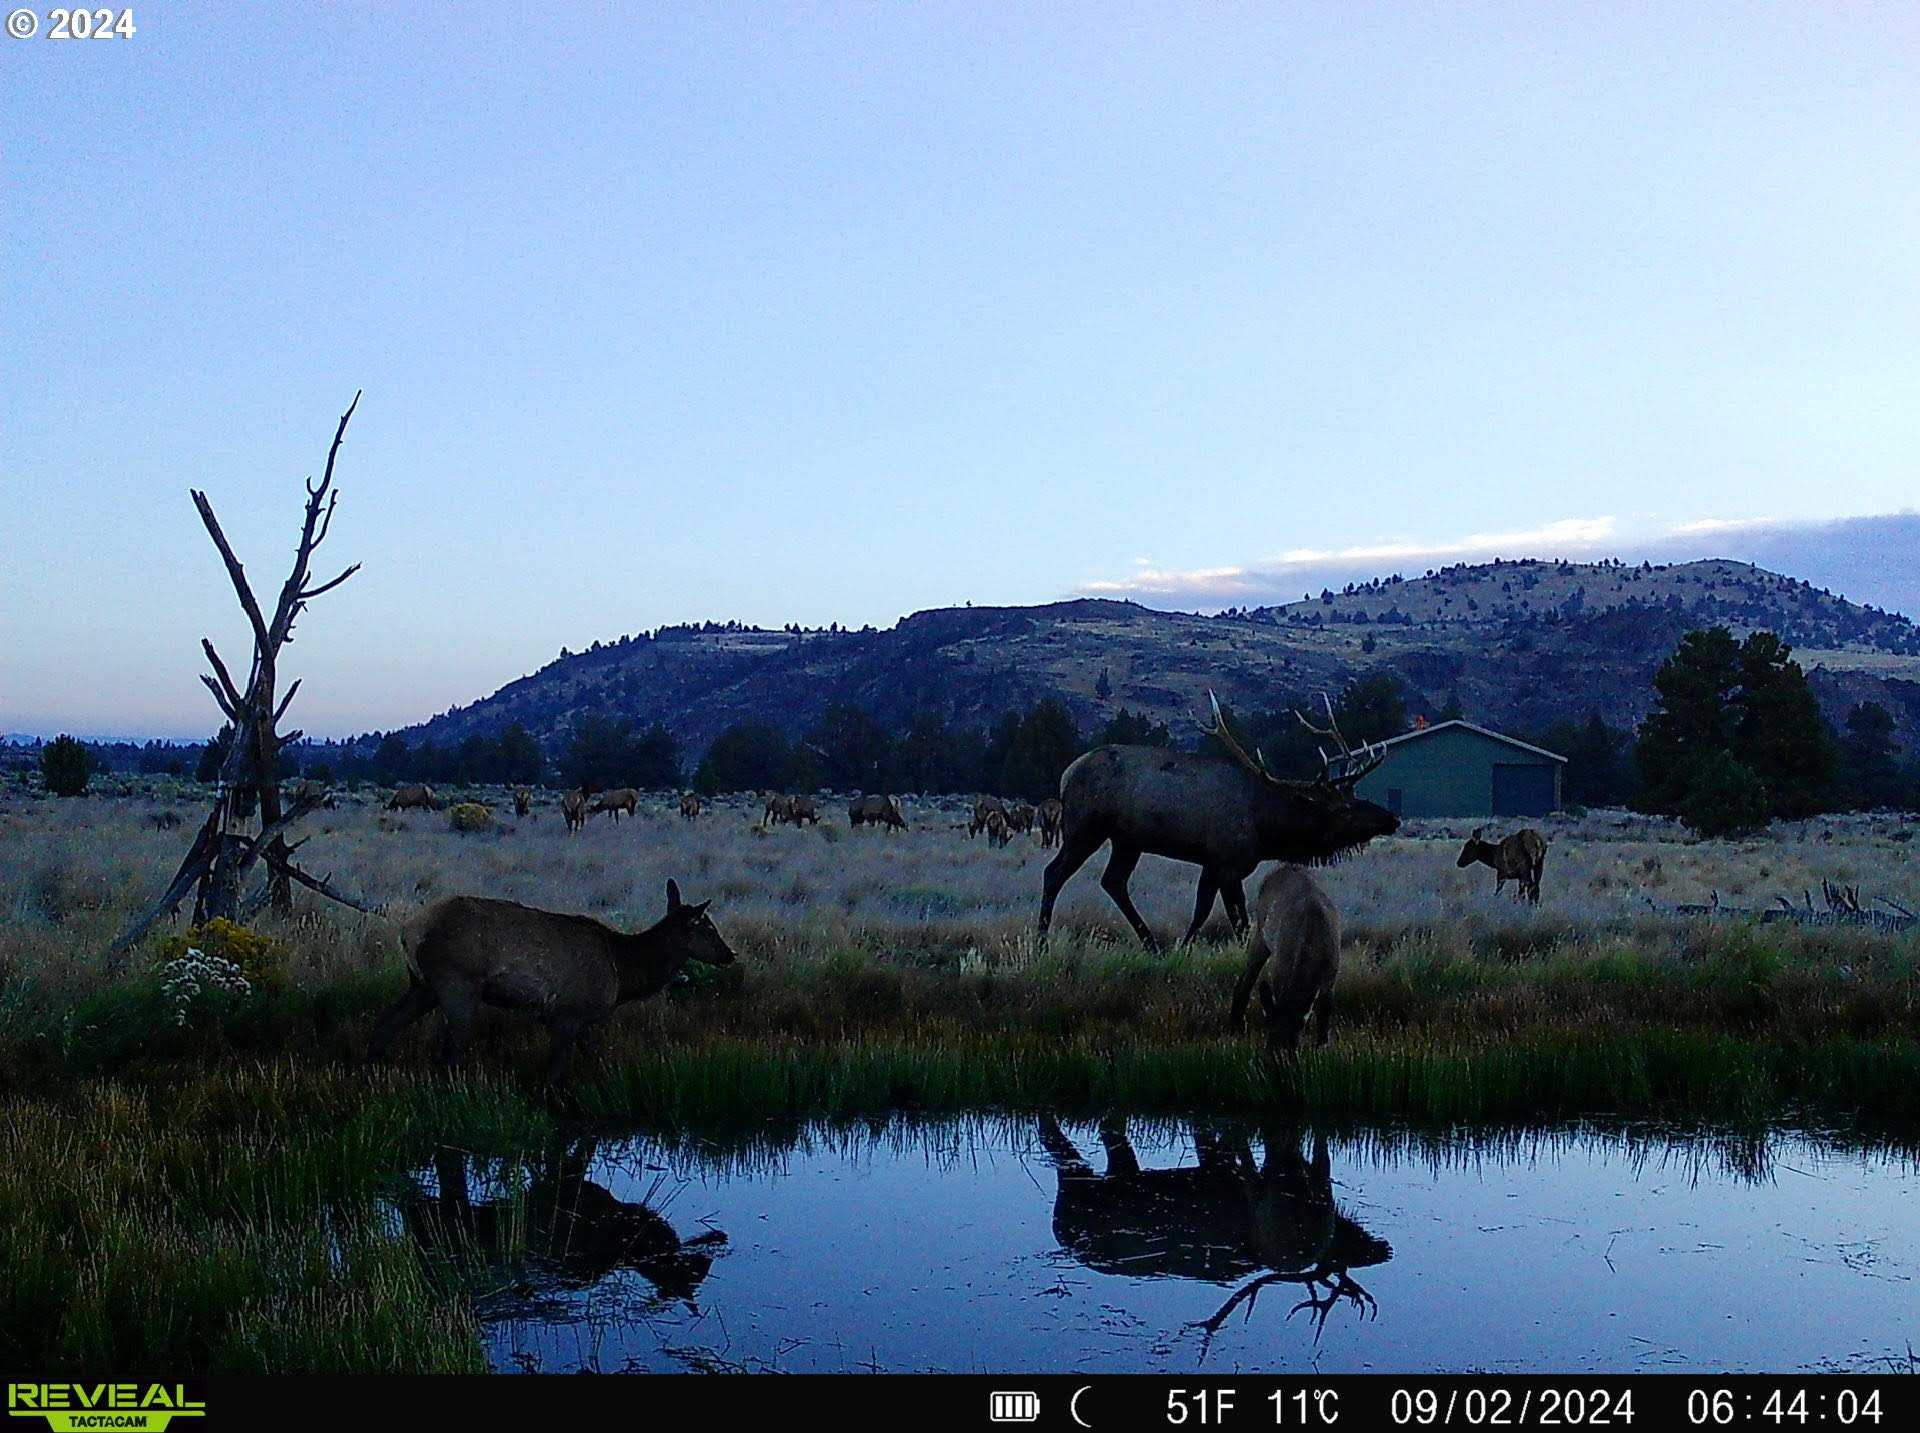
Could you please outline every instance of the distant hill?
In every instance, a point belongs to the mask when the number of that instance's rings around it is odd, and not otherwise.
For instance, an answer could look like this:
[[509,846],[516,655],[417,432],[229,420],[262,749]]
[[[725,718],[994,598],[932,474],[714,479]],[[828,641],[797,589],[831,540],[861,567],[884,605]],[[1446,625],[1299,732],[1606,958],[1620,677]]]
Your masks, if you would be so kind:
[[561,657],[489,696],[400,733],[410,743],[451,744],[519,721],[550,744],[583,712],[600,711],[666,725],[695,753],[730,724],[755,720],[798,733],[830,702],[853,701],[895,725],[924,710],[956,722],[983,725],[1045,696],[1060,696],[1087,730],[1123,707],[1184,727],[1211,688],[1247,711],[1382,669],[1401,679],[1413,712],[1436,712],[1455,698],[1472,718],[1502,729],[1537,732],[1553,720],[1597,709],[1617,725],[1635,724],[1650,708],[1652,672],[1687,629],[1710,624],[1775,631],[1792,644],[1835,720],[1856,700],[1881,700],[1893,712],[1907,750],[1920,749],[1920,630],[1906,617],[1857,604],[1794,579],[1737,562],[1712,560],[1664,566],[1532,561],[1464,565],[1311,595],[1299,603],[1209,616],[1155,611],[1128,602],[1082,599],[1030,607],[967,607],[916,612],[886,631],[775,631],[713,623],[623,638]]

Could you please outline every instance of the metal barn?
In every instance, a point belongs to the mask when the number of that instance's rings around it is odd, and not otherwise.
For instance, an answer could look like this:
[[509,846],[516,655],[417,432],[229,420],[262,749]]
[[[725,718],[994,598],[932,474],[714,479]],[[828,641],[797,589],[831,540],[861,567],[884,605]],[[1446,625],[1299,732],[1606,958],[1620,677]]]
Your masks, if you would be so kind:
[[1519,817],[1544,815],[1559,809],[1562,798],[1565,757],[1463,720],[1451,720],[1428,726],[1385,741],[1386,761],[1357,784],[1357,793],[1405,817]]

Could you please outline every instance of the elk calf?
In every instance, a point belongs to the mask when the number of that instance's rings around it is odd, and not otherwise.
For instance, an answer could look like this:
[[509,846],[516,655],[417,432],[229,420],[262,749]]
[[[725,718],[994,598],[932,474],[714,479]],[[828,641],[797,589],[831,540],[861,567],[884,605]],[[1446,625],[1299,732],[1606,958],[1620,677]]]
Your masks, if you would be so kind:
[[449,1067],[459,1059],[482,1004],[527,1012],[546,1026],[552,1036],[546,1084],[555,1093],[564,1079],[578,1037],[621,1005],[650,997],[665,987],[690,959],[719,967],[733,963],[736,957],[707,914],[710,903],[684,904],[676,882],[667,882],[667,913],[661,921],[639,933],[623,933],[586,916],[549,912],[502,900],[460,895],[434,904],[409,922],[402,932],[410,981],[408,992],[380,1018],[370,1042],[369,1060],[383,1059],[398,1034],[436,1008],[442,1013],[441,1061]]
[[1260,1000],[1267,1016],[1266,1038],[1269,1048],[1277,1054],[1295,1055],[1309,1013],[1315,1016],[1317,1045],[1329,1043],[1334,1016],[1334,985],[1339,969],[1340,935],[1338,912],[1322,888],[1304,868],[1282,864],[1263,880],[1256,893],[1248,958],[1233,998],[1230,1022],[1235,1029],[1243,1022],[1249,995],[1270,959],[1273,964],[1271,981],[1259,981]]
[[1528,828],[1510,835],[1496,843],[1482,839],[1483,828],[1479,828],[1467,839],[1457,860],[1457,868],[1465,868],[1476,863],[1486,864],[1496,872],[1496,894],[1500,893],[1509,879],[1518,882],[1518,895],[1536,906],[1540,899],[1540,881],[1543,870],[1547,841],[1538,830]]

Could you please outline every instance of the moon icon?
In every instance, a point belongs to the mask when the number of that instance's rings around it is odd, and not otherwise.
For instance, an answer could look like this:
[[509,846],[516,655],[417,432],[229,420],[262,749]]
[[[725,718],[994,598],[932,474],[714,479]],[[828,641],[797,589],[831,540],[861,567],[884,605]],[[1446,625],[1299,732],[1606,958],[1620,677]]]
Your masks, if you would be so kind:
[[1069,1407],[1070,1414],[1076,1424],[1084,1428],[1092,1428],[1091,1424],[1082,1418],[1078,1410],[1078,1402],[1082,1395],[1089,1390],[1090,1385],[1085,1385],[1078,1389],[1072,1396]]

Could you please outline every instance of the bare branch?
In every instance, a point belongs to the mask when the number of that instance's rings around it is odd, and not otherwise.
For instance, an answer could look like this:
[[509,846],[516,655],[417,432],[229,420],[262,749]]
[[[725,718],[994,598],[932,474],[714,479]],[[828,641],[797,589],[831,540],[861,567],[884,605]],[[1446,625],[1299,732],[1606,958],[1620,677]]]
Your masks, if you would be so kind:
[[339,891],[331,885],[331,876],[318,879],[290,862],[269,853],[268,860],[271,868],[291,880],[329,899],[365,914],[378,915],[384,913],[384,907],[375,903],[368,903]]
[[316,587],[307,588],[300,593],[299,600],[304,603],[341,585],[360,569],[360,564],[356,563],[349,567],[335,578]]
[[228,699],[212,676],[200,674],[199,679],[209,690],[222,712],[229,722],[237,721],[238,717],[235,707]]
[[203,638],[203,650],[219,681],[224,694],[223,707],[229,717],[233,716],[235,710],[244,704],[244,699],[234,683],[227,668],[215,649],[210,639]]
[[289,687],[273,715],[273,719],[276,724],[285,714],[301,684],[301,679],[296,679]]
[[268,640],[268,628],[263,614],[245,576],[244,569],[223,532],[206,494],[199,490],[190,490],[193,501],[211,538],[222,557],[237,595],[253,629],[257,643],[265,647]]

